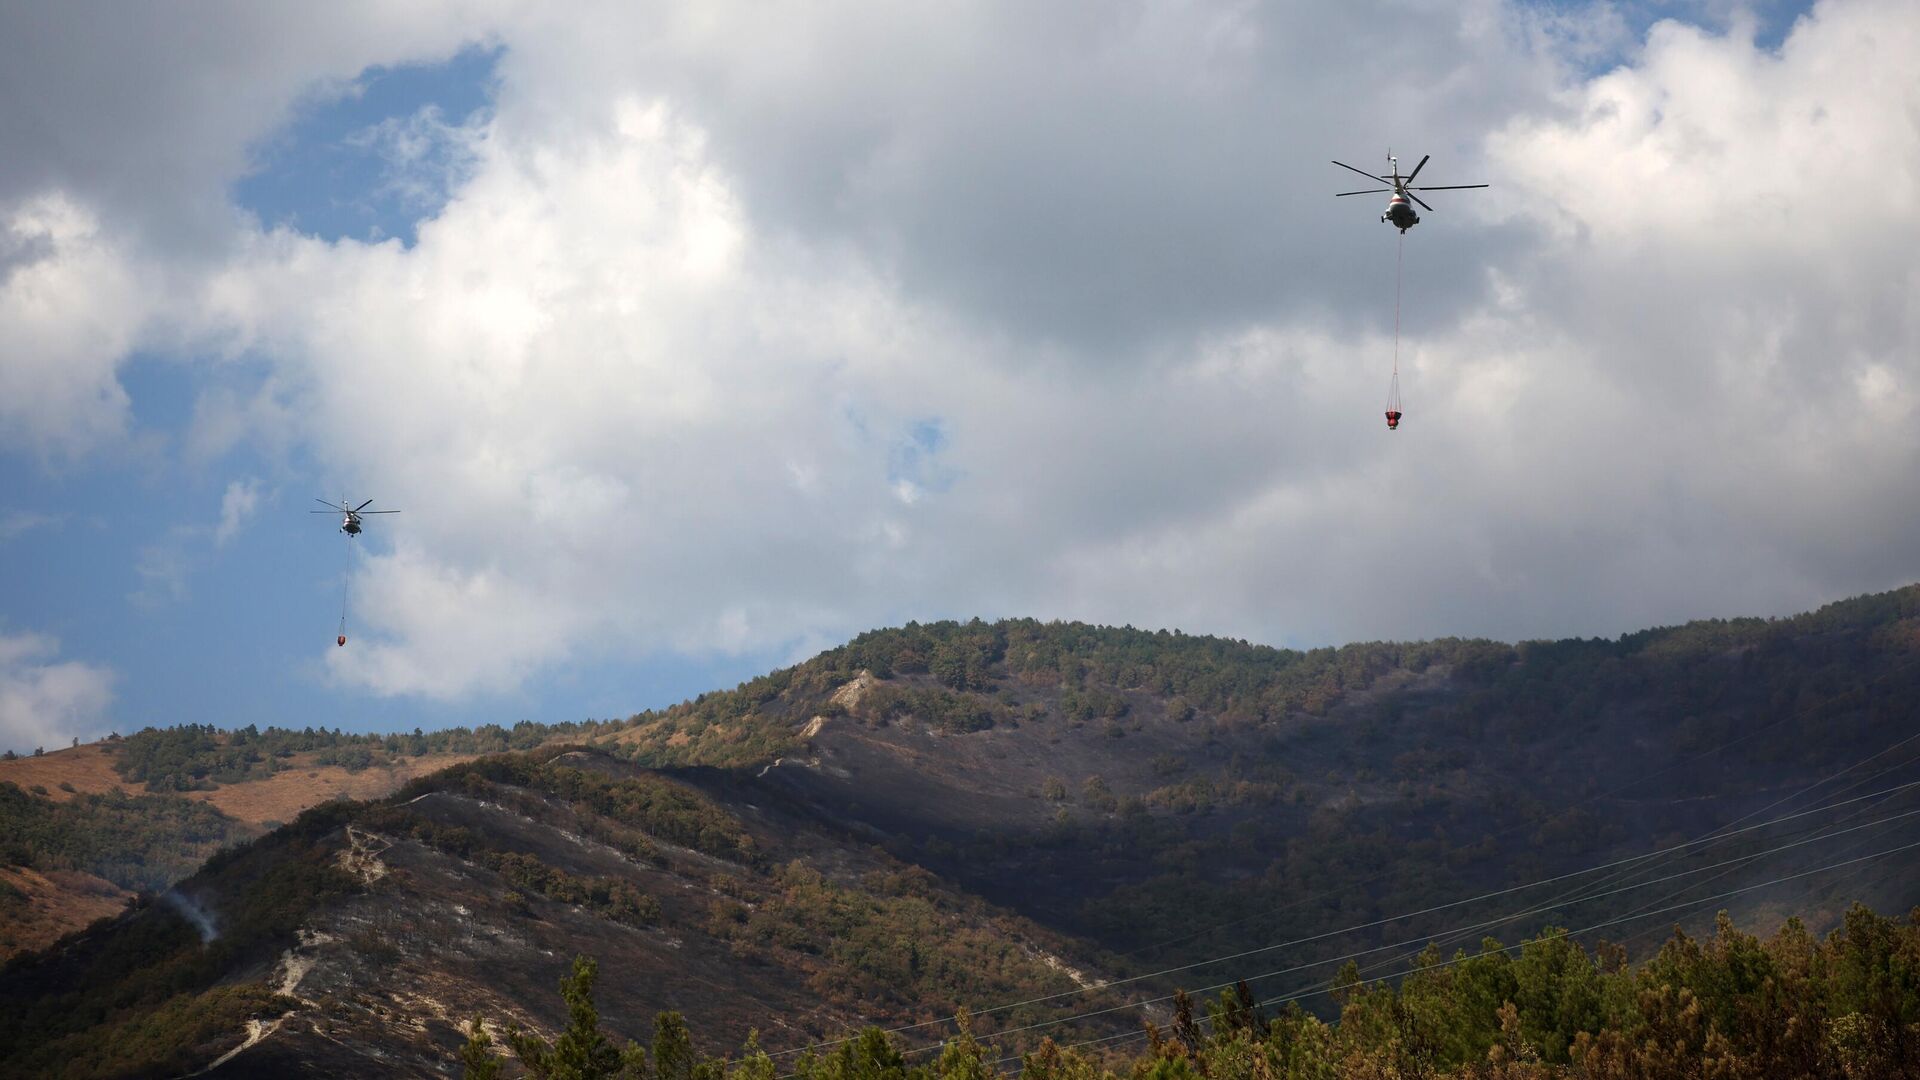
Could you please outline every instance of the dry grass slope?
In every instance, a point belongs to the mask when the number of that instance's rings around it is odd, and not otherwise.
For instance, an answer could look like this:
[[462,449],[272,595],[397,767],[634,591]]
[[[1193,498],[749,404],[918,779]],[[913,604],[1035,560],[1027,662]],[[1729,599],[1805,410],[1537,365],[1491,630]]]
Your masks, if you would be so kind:
[[411,759],[401,766],[368,768],[354,773],[340,766],[311,766],[308,761],[315,755],[303,754],[290,759],[290,768],[265,779],[223,786],[214,791],[189,793],[187,797],[210,804],[231,817],[256,825],[290,821],[303,810],[335,798],[367,800],[385,797],[412,779],[475,759],[473,754],[432,755]]
[[[116,744],[103,741],[48,752],[40,756],[24,756],[11,761],[0,761],[0,782],[13,782],[25,790],[32,790],[36,785],[46,788],[47,797],[57,801],[66,801],[78,793],[108,793],[118,787],[134,793],[139,787],[126,782],[113,768],[118,754]],[[74,789],[71,793],[60,786],[64,781]]]
[[81,871],[67,870],[40,871],[23,867],[0,867],[0,884],[15,891],[0,901],[0,961],[18,951],[38,948],[85,927],[96,920],[119,912],[132,894],[107,881]]
[[[411,780],[475,758],[473,754],[434,754],[408,759],[403,763],[352,771],[337,765],[316,765],[314,752],[288,758],[286,770],[263,778],[222,785],[213,790],[182,793],[181,797],[208,804],[227,816],[258,829],[291,821],[306,809],[336,799],[370,800],[384,797]],[[0,866],[0,881],[14,891],[0,890],[0,962],[18,952],[39,949],[122,908],[130,892],[91,874],[69,870],[38,871],[24,867]],[[67,802],[82,794],[145,793],[145,785],[127,781],[114,769],[122,743],[103,741],[0,762],[0,783],[9,782],[53,802]]]

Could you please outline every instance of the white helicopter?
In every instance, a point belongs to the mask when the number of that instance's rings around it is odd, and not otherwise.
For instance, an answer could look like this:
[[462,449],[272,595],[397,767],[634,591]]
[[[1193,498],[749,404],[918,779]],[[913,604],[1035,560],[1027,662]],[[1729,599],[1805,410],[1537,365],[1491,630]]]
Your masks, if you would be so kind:
[[1412,187],[1412,182],[1430,158],[1430,155],[1423,156],[1412,172],[1403,178],[1398,173],[1397,158],[1388,153],[1392,172],[1388,175],[1370,174],[1361,169],[1336,161],[1330,162],[1367,177],[1371,180],[1391,183],[1391,188],[1373,189],[1336,193],[1335,197],[1392,192],[1392,196],[1380,220],[1397,226],[1402,234],[1422,219],[1414,212],[1409,200],[1430,211],[1432,207],[1412,193],[1417,191],[1450,190],[1486,188],[1487,184],[1430,186]]
[[340,512],[344,516],[339,529],[351,537],[359,535],[363,529],[362,517],[366,515],[399,513],[398,509],[373,511],[365,509],[372,504],[373,499],[368,499],[358,507],[349,508],[344,505],[344,498],[341,504],[335,504],[323,499],[315,499],[331,509],[320,511],[309,511],[315,514]]

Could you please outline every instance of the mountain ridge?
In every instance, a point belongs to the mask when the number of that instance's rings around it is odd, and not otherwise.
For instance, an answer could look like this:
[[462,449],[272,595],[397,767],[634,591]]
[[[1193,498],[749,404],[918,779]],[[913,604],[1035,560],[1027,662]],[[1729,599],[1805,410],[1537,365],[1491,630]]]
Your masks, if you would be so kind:
[[[779,1017],[787,1041],[811,1042],[869,1018],[917,1021],[971,1004],[1077,990],[1065,967],[1102,980],[1381,920],[1360,942],[1456,937],[1459,920],[1395,915],[1602,863],[1786,809],[1834,801],[1833,815],[1701,846],[1701,854],[1738,862],[1739,881],[1765,881],[1909,832],[1845,815],[1901,805],[1902,791],[1842,806],[1839,801],[1913,777],[1911,693],[1920,688],[1920,587],[1844,601],[1789,620],[1711,620],[1603,641],[1373,643],[1299,653],[1189,635],[1020,620],[917,625],[872,632],[792,668],[628,720],[488,734],[530,747],[458,763],[369,802],[332,802],[209,862],[160,901],[150,899],[0,973],[0,1002],[68,1001],[58,1018],[32,1013],[0,1041],[0,1062],[71,1039],[106,1047],[130,1022],[192,1007],[228,1022],[140,1059],[204,1065],[236,1046],[244,1021],[276,1025],[213,1075],[381,1067],[426,1076],[450,1059],[472,1011],[551,1031],[562,1021],[549,989],[575,950],[599,954],[612,972],[651,971],[648,986],[603,980],[610,1026],[631,1031],[661,1008],[681,1009],[713,1045],[738,1046],[754,1022]],[[1818,931],[1860,898],[1896,911],[1918,899],[1910,860],[1742,897],[1735,917],[1764,927],[1795,911]],[[175,784],[232,745],[189,734],[148,741]],[[1520,934],[1559,917],[1631,912],[1571,898],[1505,926]],[[229,936],[202,942],[180,901],[205,908]],[[86,1005],[95,981],[133,996],[115,1012]],[[1666,920],[1629,925],[1624,944],[1643,955]],[[1705,876],[1681,881],[1680,903],[1715,893]],[[1075,1022],[1091,1036],[1141,1012]],[[1457,910],[1460,919],[1503,916],[1491,903]],[[377,769],[395,751],[354,743]],[[1669,883],[1625,898],[1649,907]],[[1026,1022],[1052,1022],[1060,1011],[1036,1005]],[[982,1035],[1017,1025],[1011,1016],[985,1022]]]

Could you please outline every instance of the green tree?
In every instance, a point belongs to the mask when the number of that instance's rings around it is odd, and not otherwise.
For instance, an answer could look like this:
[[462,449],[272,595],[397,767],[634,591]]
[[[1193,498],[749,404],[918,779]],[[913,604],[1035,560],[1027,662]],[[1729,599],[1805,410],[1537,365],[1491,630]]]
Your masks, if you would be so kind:
[[771,1058],[759,1045],[758,1030],[750,1032],[739,1058],[725,1074],[726,1080],[775,1080],[778,1073]]
[[955,1017],[959,1035],[946,1042],[935,1068],[937,1080],[993,1080],[998,1074],[986,1060],[984,1050],[972,1034],[970,1013],[963,1006]]
[[1098,1080],[1101,1074],[1092,1063],[1072,1049],[1062,1051],[1051,1038],[1044,1038],[1038,1048],[1023,1056],[1020,1080]]
[[656,1017],[653,1051],[654,1070],[659,1080],[691,1080],[696,1063],[696,1058],[692,1045],[690,1033],[682,1015],[676,1011],[660,1012]]
[[569,1023],[552,1044],[515,1026],[508,1026],[506,1041],[535,1080],[601,1080],[629,1073],[631,1062],[600,1029],[592,995],[597,976],[597,961],[584,955],[575,958],[571,973],[560,980],[560,991],[568,1007]]
[[832,1054],[819,1058],[804,1054],[795,1071],[806,1080],[925,1080],[928,1073],[924,1066],[909,1069],[905,1056],[888,1035],[877,1027],[867,1027],[852,1039],[841,1043]]
[[501,1063],[492,1050],[492,1039],[483,1027],[479,1017],[474,1017],[470,1023],[467,1042],[463,1046],[460,1055],[463,1067],[462,1080],[497,1080]]

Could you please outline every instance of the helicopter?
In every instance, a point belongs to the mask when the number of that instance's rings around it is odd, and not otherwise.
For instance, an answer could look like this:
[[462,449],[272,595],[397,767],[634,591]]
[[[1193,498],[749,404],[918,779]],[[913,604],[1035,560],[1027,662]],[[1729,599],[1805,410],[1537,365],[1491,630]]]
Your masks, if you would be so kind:
[[[355,507],[349,508],[344,497],[339,505],[316,497],[328,510],[309,511],[314,514],[337,513],[343,515],[340,531],[347,534],[351,540],[363,531],[363,515],[400,513],[398,510],[367,510],[373,501],[369,499]],[[341,616],[335,644],[342,647],[346,645],[347,598],[346,589],[343,584]]]
[[371,498],[354,508],[345,507],[343,499],[341,504],[335,504],[323,499],[315,499],[331,509],[320,511],[309,511],[316,514],[337,512],[345,516],[339,529],[351,537],[361,534],[363,526],[362,516],[372,514],[384,514],[399,513],[399,510],[386,510],[372,511],[365,508],[373,503]]
[[1423,156],[1412,172],[1404,177],[1399,176],[1397,158],[1389,152],[1390,175],[1376,175],[1338,161],[1332,163],[1376,181],[1390,182],[1391,188],[1373,189],[1336,193],[1336,197],[1355,195],[1392,192],[1392,196],[1380,220],[1397,226],[1402,234],[1422,219],[1414,212],[1410,200],[1431,212],[1432,207],[1413,193],[1419,191],[1487,188],[1487,184],[1430,186],[1414,187],[1410,185],[1429,159],[1430,155]]

